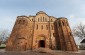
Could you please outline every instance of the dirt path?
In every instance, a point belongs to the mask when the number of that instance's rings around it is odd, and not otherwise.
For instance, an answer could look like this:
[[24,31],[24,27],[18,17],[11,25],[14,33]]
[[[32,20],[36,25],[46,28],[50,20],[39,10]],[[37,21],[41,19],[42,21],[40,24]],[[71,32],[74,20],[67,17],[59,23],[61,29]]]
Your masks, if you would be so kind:
[[38,49],[31,51],[32,50],[24,51],[8,51],[0,50],[0,55],[85,55],[85,50],[79,50],[79,52],[74,52],[76,53],[72,52],[61,51],[55,50],[43,49]]

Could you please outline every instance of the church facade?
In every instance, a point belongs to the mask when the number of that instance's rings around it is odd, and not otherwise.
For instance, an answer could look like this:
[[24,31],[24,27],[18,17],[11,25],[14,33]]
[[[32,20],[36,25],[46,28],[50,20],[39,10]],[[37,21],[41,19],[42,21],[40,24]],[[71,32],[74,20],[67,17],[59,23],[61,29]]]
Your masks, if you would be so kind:
[[6,45],[6,50],[11,51],[23,51],[30,50],[38,48],[47,48],[61,50],[72,51],[76,51],[78,50],[73,37],[71,31],[71,30],[68,23],[67,18],[61,17],[62,18],[57,18],[52,16],[48,16],[45,12],[41,11],[40,11],[34,16],[18,16],[17,18],[14,26],[10,36]]

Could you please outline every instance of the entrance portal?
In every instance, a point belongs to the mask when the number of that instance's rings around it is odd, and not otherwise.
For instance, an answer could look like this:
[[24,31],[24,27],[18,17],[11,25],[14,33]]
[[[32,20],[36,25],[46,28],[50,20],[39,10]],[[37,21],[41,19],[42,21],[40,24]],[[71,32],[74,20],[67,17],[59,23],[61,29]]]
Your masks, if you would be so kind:
[[41,47],[45,48],[45,41],[44,40],[40,40],[39,43],[39,47]]

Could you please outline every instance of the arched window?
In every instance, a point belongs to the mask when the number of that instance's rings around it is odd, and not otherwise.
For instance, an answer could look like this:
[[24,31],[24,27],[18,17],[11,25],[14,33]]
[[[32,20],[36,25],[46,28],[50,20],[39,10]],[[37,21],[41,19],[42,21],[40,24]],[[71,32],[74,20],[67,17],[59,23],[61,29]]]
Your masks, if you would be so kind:
[[51,25],[52,31],[53,29],[53,25]]
[[67,26],[69,26],[68,22],[66,22]]
[[58,25],[61,26],[61,24],[62,23],[58,22]]
[[72,34],[73,33],[69,32],[69,35],[72,36]]
[[23,24],[24,26],[25,20],[19,20],[18,24]]
[[32,21],[34,21],[33,18]]
[[38,29],[38,23],[36,26],[36,29]]
[[39,19],[38,17],[38,21],[39,23]]
[[44,18],[43,16],[43,20],[44,22]]
[[42,18],[40,20],[42,23]]
[[53,21],[51,18],[51,23]]
[[43,29],[43,25],[41,25],[41,29]]
[[55,33],[53,33],[53,37],[55,37]]
[[47,21],[46,17],[45,20],[46,21]]
[[48,30],[48,25],[46,25],[46,30]]
[[19,20],[18,24],[22,23],[21,22],[21,20]]
[[66,23],[62,22],[63,26],[65,26],[65,24]]
[[26,20],[22,20],[22,24],[24,25],[25,21]]

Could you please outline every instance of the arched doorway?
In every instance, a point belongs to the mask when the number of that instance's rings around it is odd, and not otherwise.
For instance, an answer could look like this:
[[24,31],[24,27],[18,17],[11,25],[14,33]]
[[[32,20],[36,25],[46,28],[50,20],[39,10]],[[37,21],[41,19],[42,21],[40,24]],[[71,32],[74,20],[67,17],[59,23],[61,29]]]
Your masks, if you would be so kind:
[[46,40],[44,35],[39,35],[37,38],[38,43],[36,44],[38,44],[38,48],[43,47],[41,48],[45,48],[46,42],[45,43]]
[[39,40],[38,46],[41,47],[45,48],[45,40]]

